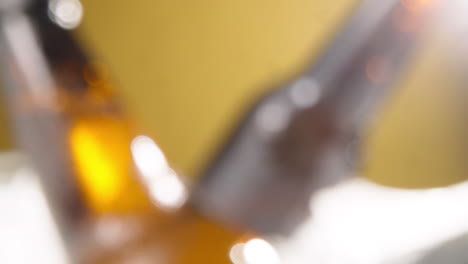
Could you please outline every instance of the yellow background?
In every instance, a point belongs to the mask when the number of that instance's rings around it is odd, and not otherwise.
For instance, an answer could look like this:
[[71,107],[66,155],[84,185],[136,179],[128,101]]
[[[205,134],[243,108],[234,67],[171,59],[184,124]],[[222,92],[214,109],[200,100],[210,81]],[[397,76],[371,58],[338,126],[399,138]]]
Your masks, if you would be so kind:
[[[318,53],[357,0],[333,0],[325,1],[303,0],[237,0],[233,1],[219,0],[180,1],[154,0],[125,1],[121,0],[84,0],[85,18],[79,32],[89,49],[102,61],[108,64],[129,110],[149,133],[155,137],[174,166],[188,176],[196,175],[211,157],[249,104],[269,87],[293,74]],[[444,91],[450,80],[436,77],[444,67],[439,64],[443,54],[435,46],[421,51],[424,56],[414,64],[418,74],[403,79],[396,93],[381,111],[376,123],[370,130],[370,137],[366,146],[367,160],[362,169],[364,174],[376,181],[397,186],[410,187],[440,186],[462,180],[467,171],[465,164],[466,152],[462,146],[463,134],[462,120],[452,102],[453,98]]]
[[207,162],[246,107],[267,88],[298,70],[322,45],[356,0],[335,0],[324,2],[305,0],[272,1],[258,0],[238,0],[234,1],[216,0],[182,1],[146,0],[132,1],[110,0],[84,0],[85,17],[81,32],[91,49],[110,65],[129,107],[156,139],[175,166],[187,174],[195,174]]

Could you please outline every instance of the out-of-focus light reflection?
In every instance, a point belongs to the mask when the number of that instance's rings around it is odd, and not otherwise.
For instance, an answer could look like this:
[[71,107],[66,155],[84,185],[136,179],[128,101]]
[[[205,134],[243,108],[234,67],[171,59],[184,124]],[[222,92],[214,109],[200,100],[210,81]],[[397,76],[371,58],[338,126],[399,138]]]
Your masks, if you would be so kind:
[[146,136],[138,136],[131,142],[131,152],[136,165],[141,174],[143,180],[156,204],[166,209],[173,209],[178,208],[183,205],[187,198],[188,194],[185,186],[174,171],[170,168],[166,159],[160,148],[157,145],[152,139]]
[[291,98],[295,105],[299,107],[311,107],[317,103],[320,97],[320,89],[319,85],[315,79],[309,78],[303,78],[296,82],[293,86],[291,90]]
[[280,264],[280,259],[276,251],[271,244],[264,240],[259,238],[254,238],[244,243],[238,243],[232,246],[229,253],[229,257],[233,264]]
[[243,252],[244,257],[247,264],[279,264],[280,260],[278,255],[275,249],[266,241],[262,239],[256,238],[250,240],[244,245]]
[[394,12],[393,17],[393,23],[395,27],[403,32],[408,32],[406,33],[414,32],[418,27],[421,23],[421,18],[420,20],[419,16],[415,16],[408,12],[404,9],[399,9]]
[[366,65],[366,75],[368,79],[375,83],[381,83],[385,81],[388,75],[389,71],[389,66],[390,66],[388,61],[385,57],[377,56],[373,56],[375,57],[371,57]]
[[287,106],[280,103],[273,102],[262,106],[257,112],[255,117],[256,119],[256,123],[260,131],[267,134],[274,134],[279,132],[285,128],[291,116],[291,113]]
[[296,264],[315,263],[340,264],[345,263],[373,264],[386,263],[412,263],[428,250],[446,241],[468,232],[468,211],[465,206],[468,202],[468,182],[449,187],[426,190],[405,190],[383,187],[361,179],[355,179],[323,191],[312,200],[313,217],[303,224],[288,240],[280,241],[276,244],[283,261]]
[[186,200],[187,196],[187,192],[184,185],[178,178],[176,174],[172,171],[167,171],[166,174],[161,175],[155,179],[154,183],[150,185],[150,191],[153,198],[162,206],[166,208],[178,208],[182,206]]
[[238,243],[231,247],[229,254],[230,259],[233,264],[246,264],[243,254],[245,243]]
[[96,221],[93,227],[93,233],[94,239],[98,244],[99,247],[106,248],[117,248],[130,241],[136,237],[142,231],[141,227],[137,221],[132,221],[132,219],[126,219],[123,217],[115,217],[107,216],[101,218]]
[[437,1],[438,0],[401,0],[402,5],[409,11],[414,12],[415,12],[423,11],[434,6]]
[[452,40],[460,45],[454,47],[452,51],[455,56],[459,57],[466,54],[466,40],[468,25],[468,20],[466,16],[466,11],[468,8],[468,0],[453,0],[449,1],[445,1],[442,6],[438,12],[440,16],[440,20],[438,23],[439,30],[445,34],[449,35],[441,35],[448,40]]
[[148,181],[156,178],[161,175],[166,173],[168,169],[168,163],[164,155],[161,150],[154,141],[150,138],[146,136],[138,136],[132,140],[131,147],[132,155],[137,167],[140,171],[142,176]]
[[83,8],[81,2],[78,0],[52,0],[49,4],[49,14],[52,20],[56,23],[63,28],[68,29],[72,29],[77,27],[81,22],[83,15]]

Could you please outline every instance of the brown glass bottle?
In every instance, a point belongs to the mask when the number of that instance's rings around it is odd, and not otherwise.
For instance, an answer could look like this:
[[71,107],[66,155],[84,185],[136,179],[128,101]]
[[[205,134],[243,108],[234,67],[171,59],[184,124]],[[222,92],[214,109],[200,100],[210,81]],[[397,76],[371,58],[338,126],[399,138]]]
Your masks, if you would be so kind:
[[360,160],[359,149],[368,123],[372,121],[378,102],[388,95],[387,90],[398,81],[414,49],[428,25],[437,1],[418,1],[368,0],[362,2],[345,22],[342,30],[320,56],[313,66],[264,97],[256,104],[213,164],[209,165],[205,175],[195,192],[194,198],[202,211],[221,219],[249,227],[261,233],[288,235],[314,212],[310,208],[310,202],[316,192],[353,176]]
[[[2,5],[1,14],[2,67],[6,93],[17,140],[40,175],[41,183],[74,263],[133,263],[137,261],[148,263],[230,263],[228,253],[230,247],[244,234],[205,218],[185,203],[185,188],[167,164],[156,144],[148,137],[141,135],[126,115],[114,93],[105,68],[101,63],[89,60],[67,29],[70,21],[54,13],[60,4],[73,4],[80,8],[79,1],[50,1],[34,0]],[[160,203],[151,188],[164,182],[177,189],[179,195],[176,200],[170,197]],[[72,15],[80,11],[72,9]],[[138,161],[138,157],[149,160]],[[134,152],[151,151],[140,154]]]

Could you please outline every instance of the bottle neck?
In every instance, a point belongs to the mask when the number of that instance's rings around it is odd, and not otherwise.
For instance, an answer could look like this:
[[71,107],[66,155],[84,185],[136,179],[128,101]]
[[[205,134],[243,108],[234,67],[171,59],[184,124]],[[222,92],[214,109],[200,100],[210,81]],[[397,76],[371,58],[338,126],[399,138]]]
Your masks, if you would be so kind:
[[51,5],[55,1],[35,0],[25,11],[33,26],[39,52],[43,54],[45,59],[54,78],[60,87],[74,91],[78,91],[84,89],[87,85],[83,75],[84,68],[88,65],[88,61],[87,57],[79,46],[69,30],[59,23],[55,17],[51,9]]
[[[95,107],[104,108],[114,105],[114,97],[113,90],[107,79],[106,70],[101,64],[90,61],[79,45],[72,33],[58,18],[60,11],[59,6],[66,2],[73,8],[73,3],[78,4],[75,8],[82,8],[78,0],[56,0],[52,1],[36,0],[23,9],[15,11],[11,10],[0,17],[0,39],[4,44],[1,51],[5,67],[16,73],[13,77],[15,85],[8,87],[12,93],[18,94],[22,97],[29,97],[29,101],[37,105],[56,108],[66,104],[70,108],[88,109],[94,111]],[[54,15],[54,9],[58,13]]]

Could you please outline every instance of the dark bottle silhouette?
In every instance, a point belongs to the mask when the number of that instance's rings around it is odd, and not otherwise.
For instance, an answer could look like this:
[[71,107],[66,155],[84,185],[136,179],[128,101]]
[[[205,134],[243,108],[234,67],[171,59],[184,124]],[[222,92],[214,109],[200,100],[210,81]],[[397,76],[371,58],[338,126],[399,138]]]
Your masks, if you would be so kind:
[[358,148],[362,132],[375,110],[375,106],[404,69],[405,63],[422,32],[435,3],[430,3],[411,8],[400,1],[370,1],[363,2],[345,24],[343,29],[310,70],[306,70],[262,99],[252,109],[214,163],[208,167],[195,195],[200,208],[219,218],[252,228],[263,233],[288,233],[310,214],[309,204],[312,194],[316,191],[336,183],[341,179],[353,176],[355,161],[359,159]]
[[73,21],[54,13],[54,5],[69,4],[80,6],[78,0],[50,1],[0,1],[0,66],[2,70],[3,91],[8,102],[15,138],[39,175],[40,181],[73,263],[134,263],[144,261],[163,263],[203,263],[230,264],[229,251],[232,245],[249,236],[247,231],[242,231],[207,218],[192,207],[190,203],[185,204],[186,188],[168,164],[159,148],[151,138],[141,134],[126,113],[114,91],[103,65],[90,59],[68,30]]

